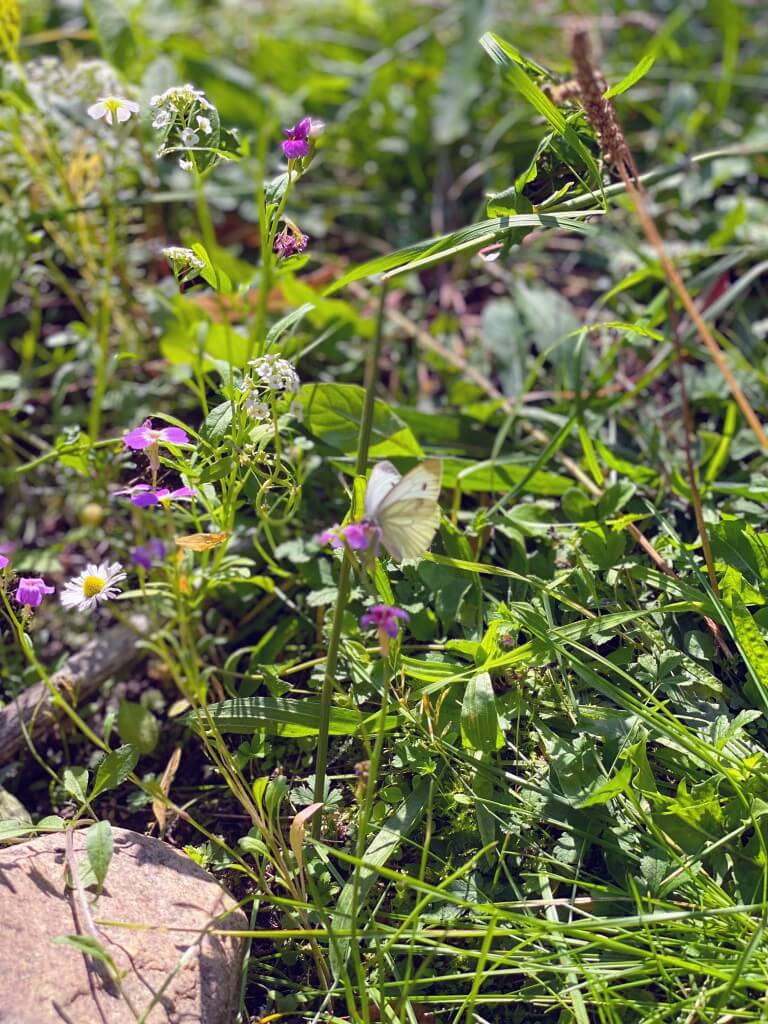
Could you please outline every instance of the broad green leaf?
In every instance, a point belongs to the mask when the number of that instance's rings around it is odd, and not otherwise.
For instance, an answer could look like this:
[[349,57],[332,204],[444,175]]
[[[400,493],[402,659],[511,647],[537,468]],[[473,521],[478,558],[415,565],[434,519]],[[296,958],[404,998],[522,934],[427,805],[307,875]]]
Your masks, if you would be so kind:
[[117,727],[119,735],[124,742],[133,746],[140,754],[147,754],[152,752],[156,746],[159,738],[159,723],[153,712],[139,703],[123,700],[120,704],[117,717]]
[[[223,733],[249,734],[255,731],[265,731],[273,735],[292,737],[318,735],[320,723],[320,700],[315,698],[296,699],[264,697],[234,698],[208,707],[203,715],[195,712],[186,716],[186,720],[200,730],[207,730],[209,722]],[[368,716],[357,710],[349,708],[331,707],[329,734],[349,736],[357,734],[366,722],[371,730],[376,724],[376,715]],[[385,729],[389,730],[397,727],[398,717],[394,715],[386,717]]]
[[[303,423],[307,430],[330,447],[351,456],[356,453],[365,393],[364,388],[351,384],[318,383],[305,385],[299,390],[298,401],[304,411]],[[375,400],[371,439],[370,454],[372,458],[389,458],[399,456],[423,456],[422,450],[410,429],[383,401]]]
[[650,52],[645,54],[624,78],[602,94],[604,99],[610,99],[625,92],[633,85],[647,74],[647,73],[654,65],[656,58],[655,52]]
[[495,696],[489,672],[482,672],[470,679],[465,690],[461,711],[461,726],[463,745],[469,749],[488,753],[499,749],[503,744],[503,738],[499,725]]
[[125,744],[112,751],[102,760],[97,769],[92,791],[91,798],[95,797],[101,793],[118,787],[129,777],[137,762],[139,754],[130,744]]
[[77,800],[81,802],[85,802],[89,783],[89,772],[85,767],[69,766],[64,769],[62,776],[62,780],[65,791]]

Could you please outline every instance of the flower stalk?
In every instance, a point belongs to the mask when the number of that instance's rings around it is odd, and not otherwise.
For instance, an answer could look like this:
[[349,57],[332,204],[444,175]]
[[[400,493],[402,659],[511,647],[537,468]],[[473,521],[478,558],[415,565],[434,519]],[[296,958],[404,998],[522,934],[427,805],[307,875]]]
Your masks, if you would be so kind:
[[[324,802],[328,752],[331,698],[336,676],[343,620],[349,596],[352,556],[349,548],[345,544],[339,576],[337,601],[335,605],[321,694],[319,730],[315,769],[314,802]],[[382,344],[384,314],[387,290],[386,283],[381,292],[373,341],[369,351],[365,374],[365,396],[358,440],[355,474],[358,478],[366,473],[374,409],[377,373]],[[319,837],[321,823],[321,815],[315,815],[312,822],[312,835]]]

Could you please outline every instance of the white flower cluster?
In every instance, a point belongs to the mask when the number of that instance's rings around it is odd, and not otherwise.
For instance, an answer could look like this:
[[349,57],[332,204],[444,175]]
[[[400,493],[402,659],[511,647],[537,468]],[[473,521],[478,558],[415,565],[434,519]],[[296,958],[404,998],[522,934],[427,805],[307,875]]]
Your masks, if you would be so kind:
[[170,264],[173,270],[176,275],[193,270],[202,270],[205,266],[205,262],[192,250],[188,248],[176,246],[162,248],[161,253]]
[[300,379],[296,371],[290,362],[275,355],[266,355],[250,361],[249,365],[254,369],[255,373],[262,385],[276,392],[285,391],[295,393],[299,390]]
[[[218,121],[214,107],[202,91],[189,84],[167,89],[164,93],[153,96],[149,105],[156,112],[151,126],[166,133],[158,153],[158,157],[181,149],[189,151],[203,144],[203,147],[215,147],[218,143]],[[179,166],[184,170],[192,170],[196,163],[190,153],[186,153],[179,158]]]

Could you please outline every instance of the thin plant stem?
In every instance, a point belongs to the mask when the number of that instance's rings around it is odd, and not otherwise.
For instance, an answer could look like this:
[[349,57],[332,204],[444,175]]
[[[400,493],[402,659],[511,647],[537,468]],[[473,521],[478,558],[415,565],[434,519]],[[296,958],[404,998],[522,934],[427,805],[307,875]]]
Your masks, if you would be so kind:
[[711,587],[715,595],[719,596],[719,587],[708,530],[704,518],[701,494],[698,484],[697,473],[692,452],[692,447],[695,436],[695,427],[688,398],[685,379],[683,350],[680,340],[676,315],[670,304],[670,317],[676,353],[681,396],[681,403],[684,437],[684,449],[691,493],[691,499]]
[[[319,732],[315,767],[314,802],[323,802],[327,767],[331,695],[335,683],[343,620],[349,595],[352,562],[349,550],[345,544],[340,571],[337,596],[332,624],[321,696]],[[368,464],[368,454],[375,402],[375,387],[379,360],[381,351],[387,286],[383,284],[381,293],[373,341],[369,352],[365,376],[365,396],[358,441],[355,473],[357,477],[364,475]],[[312,835],[316,838],[320,836],[321,815],[315,815],[312,824]]]

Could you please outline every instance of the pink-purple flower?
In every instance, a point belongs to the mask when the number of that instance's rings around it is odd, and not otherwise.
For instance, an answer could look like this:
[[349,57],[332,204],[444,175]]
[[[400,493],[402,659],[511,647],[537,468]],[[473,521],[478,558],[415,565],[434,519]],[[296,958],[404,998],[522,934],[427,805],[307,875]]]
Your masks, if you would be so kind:
[[172,490],[168,488],[153,489],[149,484],[137,484],[112,492],[117,496],[128,496],[133,504],[138,507],[147,507],[173,501],[191,499],[197,497],[196,490],[185,486]]
[[306,157],[310,152],[309,139],[312,128],[312,122],[310,117],[304,117],[293,126],[284,130],[285,138],[282,143],[283,152],[287,159],[292,160]]
[[298,228],[292,231],[290,226],[285,226],[274,239],[273,249],[278,258],[282,260],[288,259],[303,252],[306,248],[308,239]]
[[3,569],[9,565],[9,559],[4,555],[0,553],[0,569]]
[[151,539],[144,545],[135,546],[131,551],[131,556],[134,562],[146,570],[150,570],[153,564],[162,560],[165,555],[165,546],[162,541],[155,539]]
[[55,588],[46,585],[42,578],[31,578],[21,577],[18,582],[15,596],[16,600],[19,604],[31,607],[37,607],[42,603],[44,596],[55,593]]
[[123,438],[125,446],[131,449],[140,450],[156,446],[171,444],[184,444],[189,443],[189,437],[183,429],[171,426],[160,429],[152,429],[152,419],[147,419],[141,426],[130,431]]
[[338,524],[321,532],[315,539],[319,545],[329,545],[337,549],[343,547],[345,542],[352,550],[359,551],[365,550],[372,546],[378,539],[378,529],[365,521],[357,523],[351,523],[344,527],[339,527]]
[[377,627],[380,635],[384,634],[394,640],[398,635],[400,622],[406,622],[410,619],[408,613],[399,607],[386,604],[374,604],[360,619],[361,628]]

